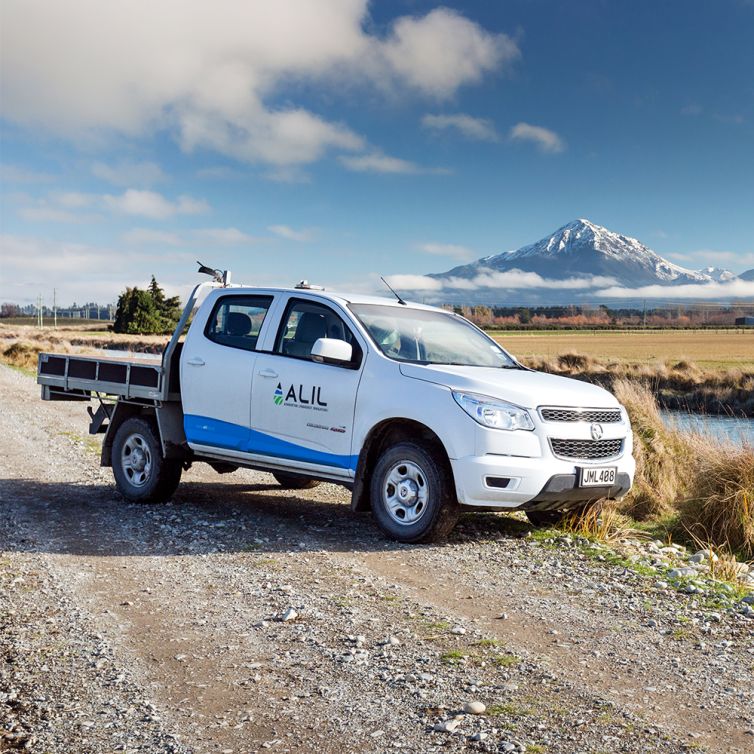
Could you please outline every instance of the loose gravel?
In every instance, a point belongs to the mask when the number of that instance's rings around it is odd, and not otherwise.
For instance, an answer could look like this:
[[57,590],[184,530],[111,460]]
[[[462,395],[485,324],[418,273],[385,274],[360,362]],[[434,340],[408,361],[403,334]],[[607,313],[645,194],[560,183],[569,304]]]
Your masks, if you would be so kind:
[[446,544],[406,547],[383,539],[368,515],[349,513],[347,490],[327,484],[300,493],[281,490],[269,475],[245,470],[222,476],[200,465],[187,472],[172,505],[140,506],[126,503],[115,493],[109,469],[101,469],[81,404],[41,403],[32,378],[0,366],[0,527],[0,750],[57,752],[460,751],[501,752],[748,752],[754,747],[754,622],[745,577],[737,589],[712,580],[704,557],[659,543],[627,540],[612,550],[559,532],[537,532],[517,516],[494,514],[467,515]]

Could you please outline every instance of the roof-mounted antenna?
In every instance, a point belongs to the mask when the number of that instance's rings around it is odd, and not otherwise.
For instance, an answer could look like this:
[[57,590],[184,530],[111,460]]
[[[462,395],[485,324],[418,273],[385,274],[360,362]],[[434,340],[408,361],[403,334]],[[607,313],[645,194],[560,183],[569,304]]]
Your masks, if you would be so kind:
[[231,275],[230,271],[226,270],[225,271],[211,268],[202,264],[201,262],[197,260],[199,267],[198,273],[206,274],[211,276],[215,282],[222,284],[224,286],[230,285]]
[[407,305],[405,301],[401,297],[390,285],[385,279],[384,277],[380,276],[380,278],[385,285],[393,294],[396,298],[399,304],[403,305]]

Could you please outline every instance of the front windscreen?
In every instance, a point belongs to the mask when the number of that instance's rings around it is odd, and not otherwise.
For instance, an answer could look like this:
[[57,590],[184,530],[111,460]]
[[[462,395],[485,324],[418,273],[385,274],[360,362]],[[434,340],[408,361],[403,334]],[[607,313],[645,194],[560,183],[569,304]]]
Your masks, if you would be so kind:
[[496,343],[465,320],[450,313],[399,306],[364,304],[351,304],[350,308],[367,330],[372,339],[386,356],[399,361],[416,363],[508,368],[518,368],[516,362]]

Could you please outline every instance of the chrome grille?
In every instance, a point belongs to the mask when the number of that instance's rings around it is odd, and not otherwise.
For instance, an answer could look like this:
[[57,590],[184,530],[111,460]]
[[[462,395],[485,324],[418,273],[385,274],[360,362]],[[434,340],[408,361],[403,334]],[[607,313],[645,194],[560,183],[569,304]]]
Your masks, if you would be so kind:
[[623,451],[623,439],[588,440],[556,439],[550,438],[552,453],[559,458],[571,460],[598,460],[618,457]]
[[543,420],[547,422],[572,422],[605,423],[617,423],[623,421],[620,409],[581,409],[550,407],[540,408],[540,414]]

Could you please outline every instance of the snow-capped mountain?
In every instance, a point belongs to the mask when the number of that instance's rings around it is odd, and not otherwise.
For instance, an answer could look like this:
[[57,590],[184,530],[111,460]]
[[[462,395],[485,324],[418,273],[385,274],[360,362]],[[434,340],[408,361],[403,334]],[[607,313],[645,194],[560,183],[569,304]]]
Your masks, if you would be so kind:
[[739,279],[747,281],[754,281],[754,268],[753,268],[738,275]]
[[610,278],[618,285],[633,288],[652,284],[671,285],[710,282],[719,278],[710,271],[696,271],[684,268],[665,259],[636,239],[609,230],[584,219],[579,219],[560,228],[546,238],[512,252],[505,252],[482,258],[475,262],[457,267],[445,273],[430,275],[434,278],[475,278],[485,271],[499,272],[517,270],[536,274],[549,280],[587,279],[591,277]]

